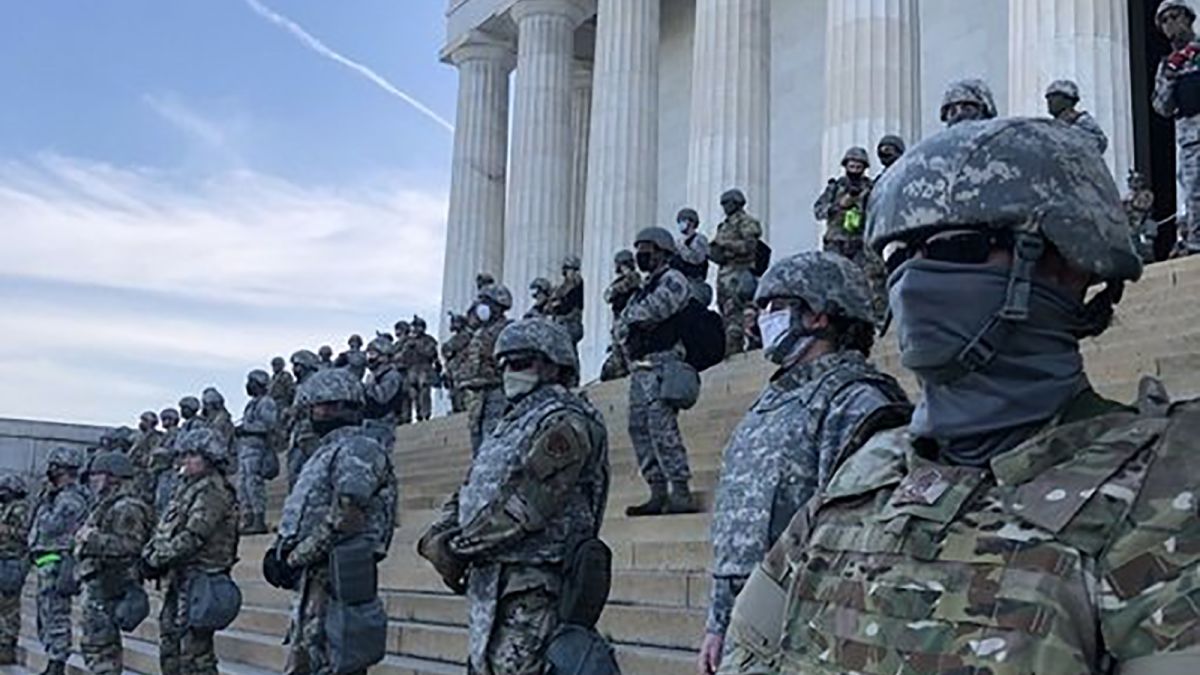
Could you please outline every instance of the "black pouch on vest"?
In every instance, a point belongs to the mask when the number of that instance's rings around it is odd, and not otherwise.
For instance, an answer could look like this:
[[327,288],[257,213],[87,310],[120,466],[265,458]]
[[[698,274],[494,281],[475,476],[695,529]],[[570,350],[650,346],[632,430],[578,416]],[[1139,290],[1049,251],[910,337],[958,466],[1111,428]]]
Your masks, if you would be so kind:
[[332,601],[328,606],[324,622],[331,672],[340,675],[361,671],[382,660],[386,652],[387,618],[380,598],[368,602],[359,604],[349,604],[339,601]]
[[66,596],[74,596],[79,594],[81,589],[80,582],[77,573],[77,565],[74,556],[69,554],[63,554],[61,561],[58,566],[56,585],[56,589],[59,595]]
[[1179,76],[1177,80],[1175,90],[1177,109],[1176,117],[1189,117],[1200,114],[1200,70]]
[[30,569],[30,563],[27,559],[15,558],[0,559],[0,594],[9,596],[21,593],[25,579]]
[[150,612],[150,606],[148,596],[141,584],[129,584],[124,593],[114,605],[114,618],[119,628],[125,632],[132,632],[146,619]]
[[340,602],[355,605],[369,602],[377,597],[377,572],[373,544],[365,537],[357,536],[335,544],[329,556],[330,587],[332,597]]
[[190,582],[188,592],[188,629],[204,631],[217,631],[226,629],[236,618],[242,603],[242,593],[228,573],[200,573],[194,574]]
[[545,659],[549,667],[548,675],[621,675],[610,644],[594,629],[571,624],[562,624],[552,637],[546,651]]
[[565,567],[564,580],[559,602],[559,617],[562,622],[590,628],[595,626],[609,597],[612,575],[612,552],[604,542],[597,538],[590,538],[583,541],[572,551]]

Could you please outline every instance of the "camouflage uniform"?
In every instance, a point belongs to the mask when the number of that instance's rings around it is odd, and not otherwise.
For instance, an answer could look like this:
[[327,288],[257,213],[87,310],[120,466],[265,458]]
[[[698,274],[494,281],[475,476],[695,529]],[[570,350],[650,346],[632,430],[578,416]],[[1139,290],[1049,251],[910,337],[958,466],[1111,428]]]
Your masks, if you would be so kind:
[[[231,415],[225,406],[224,397],[214,388],[208,388],[203,392],[202,399],[203,407],[202,414],[208,428],[214,432],[225,444],[227,448],[233,449],[233,443],[236,431]],[[225,467],[231,471],[236,468],[236,464]]]
[[[721,673],[799,672],[822,673],[974,672],[1052,675],[1082,673],[1185,673],[1200,670],[1200,615],[1190,609],[1193,581],[1200,570],[1200,521],[1194,514],[1200,474],[1192,460],[1200,413],[1198,401],[1170,404],[1150,386],[1138,412],[1105,400],[1090,390],[1077,340],[1103,331],[1117,296],[1115,287],[1140,275],[1141,261],[1131,248],[1117,190],[1107,169],[1081,138],[1049,120],[1000,120],[958,127],[926,139],[878,188],[871,212],[872,243],[876,246],[973,223],[1012,227],[1040,215],[1038,228],[1014,233],[1013,264],[989,287],[1000,303],[979,297],[983,310],[1010,317],[953,340],[988,344],[991,357],[945,349],[946,361],[918,358],[939,345],[939,328],[925,325],[900,340],[902,357],[921,379],[924,396],[908,428],[877,428],[836,470],[820,497],[799,513],[749,581],[735,608],[730,633],[737,642]],[[922,297],[905,293],[913,274],[955,264],[937,283],[960,294],[993,268],[982,262],[922,259],[905,262],[893,276],[893,310],[902,335],[930,311],[975,318],[974,308],[941,302],[921,309]],[[1065,266],[1110,285],[1087,301],[1045,297],[1033,269],[1050,244]],[[1044,312],[1053,305],[1069,311],[1073,342],[1065,339],[1061,352],[1011,353],[1012,341],[1058,329]],[[1044,385],[1045,360],[1063,356],[1078,370]],[[1009,395],[1014,403],[994,410],[975,409],[986,397]],[[786,609],[765,611],[764,597],[786,602]],[[1050,398],[1041,387],[1071,385]]]
[[278,410],[283,410],[291,405],[295,396],[296,382],[292,374],[285,369],[281,369],[273,373],[268,388],[268,394],[275,402]]
[[[38,587],[37,605],[38,613],[37,619],[38,637],[51,661],[65,662],[70,652],[72,635],[71,620],[72,595],[63,594],[60,589],[73,583],[62,576],[74,566],[66,559],[71,557],[75,533],[88,515],[91,499],[89,490],[79,483],[69,483],[58,489],[48,481],[38,496],[28,540],[30,552],[37,567]],[[77,466],[83,462],[78,456],[68,460]],[[55,453],[65,450],[67,454],[79,454],[72,450],[60,448]],[[51,462],[57,461],[52,453]]]
[[[402,425],[411,423],[413,400],[409,397],[406,384],[408,377],[407,369],[400,361],[400,355],[404,353],[410,340],[410,325],[406,322],[399,322],[396,327],[397,332],[395,340],[391,348],[390,356],[392,364],[399,376],[401,385],[394,410],[396,423]],[[371,375],[368,375],[367,384],[371,385]]]
[[[1181,110],[1180,89],[1186,87],[1193,105],[1200,96],[1189,93],[1200,85],[1200,39],[1193,38],[1190,44],[1174,51],[1160,62],[1156,75],[1152,101],[1154,110],[1163,117],[1174,120],[1177,146],[1179,176],[1183,189],[1182,200],[1186,206],[1187,218],[1179,220],[1181,241],[1190,253],[1200,252],[1200,108]],[[1157,11],[1160,15],[1174,4],[1164,2]]]
[[371,376],[365,388],[366,404],[364,410],[364,424],[372,433],[376,441],[385,447],[391,448],[394,442],[397,413],[405,397],[405,384],[403,372],[386,359],[372,367]]
[[188,593],[192,577],[202,573],[230,572],[237,558],[238,534],[236,493],[220,465],[227,460],[228,450],[222,439],[208,430],[198,430],[180,439],[180,453],[202,452],[210,462],[210,468],[200,475],[183,475],[143,554],[145,561],[161,574],[167,583],[159,618],[160,645],[159,650],[160,668],[163,675],[217,675],[217,659],[214,649],[213,632],[188,628]]
[[[480,675],[535,675],[544,672],[543,650],[558,624],[558,601],[563,581],[563,566],[575,543],[598,535],[606,504],[609,478],[606,429],[600,412],[559,383],[542,382],[511,404],[493,433],[486,438],[471,466],[465,485],[444,506],[440,520],[432,525],[428,533],[455,532],[448,544],[449,554],[467,563],[467,597],[469,605],[470,672]],[[560,328],[539,320],[525,320],[508,327],[497,343],[496,358],[510,352],[542,351],[543,357],[572,371],[577,367],[569,336]]]
[[[7,564],[27,564],[29,558],[28,533],[30,524],[27,496],[24,481],[14,473],[0,477],[0,560]],[[10,594],[0,594],[0,665],[10,665],[15,663],[15,651],[21,626],[21,591]]]
[[[1092,140],[1099,154],[1103,155],[1108,148],[1108,140],[1107,136],[1096,120],[1090,113],[1077,110],[1073,105],[1058,113],[1055,117],[1060,121],[1085,134]],[[1077,84],[1069,80],[1056,80],[1049,85],[1046,92],[1046,98],[1050,101],[1055,94],[1078,103],[1080,99],[1080,93]]]
[[[412,402],[415,408],[416,420],[421,421],[428,420],[432,412],[432,400],[431,391],[433,383],[441,369],[441,365],[438,359],[438,346],[436,338],[426,333],[412,334],[404,347],[404,352],[399,355],[399,361],[406,374],[405,386],[406,398]],[[424,322],[420,322],[423,331]],[[414,326],[419,323],[414,321]]]
[[[351,535],[364,535],[373,543],[377,561],[386,556],[392,537],[398,493],[391,453],[360,426],[351,424],[336,429],[321,437],[317,450],[303,468],[295,487],[285,502],[278,531],[277,547],[286,553],[287,565],[304,570],[298,600],[294,607],[287,638],[290,649],[285,673],[329,673],[328,641],[325,637],[325,614],[330,603],[328,557],[336,542]],[[360,405],[364,402],[363,391],[356,381],[330,377],[330,373],[320,373],[299,387],[297,402],[305,407],[320,402],[343,401]]]
[[[851,260],[864,270],[873,289],[875,309],[881,316],[886,307],[886,274],[884,266],[878,255],[863,244],[866,208],[874,184],[872,179],[864,175],[857,177],[846,175],[830,179],[825,189],[814,204],[814,217],[826,224],[822,240],[823,250],[837,253]],[[869,158],[865,150],[853,148],[846,153],[843,164],[854,158],[869,166]]]
[[[286,436],[286,457],[288,473],[289,489],[293,487],[304,464],[315,450],[318,440],[312,429],[307,410],[302,409],[294,404],[295,389],[293,386],[291,402],[284,412],[281,427]],[[310,375],[320,369],[318,356],[308,350],[300,350],[291,355],[292,367],[300,384]]]
[[467,347],[472,337],[463,320],[457,329],[451,327],[452,334],[442,345],[442,355],[445,366],[444,372],[448,383],[452,408],[452,412],[457,413],[466,411],[465,393],[460,383],[462,375],[462,362]]
[[710,247],[707,238],[699,232],[694,232],[687,236],[678,236],[676,241],[677,259],[672,265],[681,270],[689,280],[692,288],[692,298],[706,308],[712,302],[712,290],[707,281],[707,276]]
[[[504,411],[506,403],[501,387],[501,378],[493,353],[496,341],[503,329],[511,322],[503,316],[491,316],[490,320],[476,329],[463,357],[461,385],[467,392],[467,400],[473,454],[495,427]],[[493,293],[502,299],[509,292],[501,286],[493,285],[484,289],[481,293]],[[507,304],[511,306],[511,298],[509,294]]]
[[[576,346],[582,340],[584,332],[583,320],[584,298],[584,283],[579,275],[580,261],[577,256],[569,256],[564,260],[563,267],[564,277],[561,283],[553,289],[549,301],[549,310],[555,321],[564,327]],[[573,270],[573,275],[567,276],[568,270]]]
[[162,440],[151,453],[149,471],[153,484],[154,499],[153,504],[155,514],[162,513],[165,509],[175,484],[176,472],[176,455],[174,449],[174,444],[181,433],[178,413],[172,409],[165,409],[160,414],[164,428]]
[[[139,430],[128,453],[137,473],[135,481],[138,488],[138,493],[144,496],[152,494],[155,486],[155,480],[152,468],[153,456],[165,438],[163,432],[153,426],[146,430]],[[142,414],[142,424],[146,425],[153,419],[153,425],[157,425],[158,417],[153,411]]]
[[154,525],[153,511],[144,500],[136,483],[126,480],[98,496],[98,501],[76,538],[76,554],[79,560],[79,574],[83,588],[80,649],[90,672],[97,675],[119,675],[124,672],[121,633],[114,614],[116,603],[130,586],[142,584],[136,563]]
[[629,366],[619,333],[619,318],[625,307],[640,287],[642,282],[641,276],[634,267],[634,257],[630,251],[621,251],[617,257],[617,274],[604,293],[604,299],[612,309],[612,323],[610,331],[611,340],[606,359],[602,367],[601,379],[606,381],[627,376],[629,372]]
[[710,244],[710,259],[720,266],[717,278],[717,302],[724,321],[726,336],[726,354],[730,355],[742,352],[744,348],[744,337],[742,324],[744,309],[752,300],[756,282],[753,272],[756,260],[757,246],[763,234],[760,222],[742,211],[738,211],[724,220],[718,227],[716,235]]
[[242,524],[248,529],[265,531],[266,498],[265,479],[263,473],[263,465],[266,453],[274,453],[270,443],[278,422],[278,413],[274,399],[264,393],[252,397],[246,404],[241,422],[236,429],[235,454],[238,462],[238,476],[237,491]]

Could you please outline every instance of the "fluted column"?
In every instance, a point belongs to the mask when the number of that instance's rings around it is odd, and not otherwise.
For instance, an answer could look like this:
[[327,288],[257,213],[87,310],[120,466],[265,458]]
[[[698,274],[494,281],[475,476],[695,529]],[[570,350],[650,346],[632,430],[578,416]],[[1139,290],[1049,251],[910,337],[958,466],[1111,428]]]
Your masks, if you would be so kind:
[[688,170],[687,201],[698,210],[704,223],[710,225],[724,218],[719,206],[720,192],[733,187],[742,187],[749,201],[749,211],[762,217],[767,228],[769,208],[769,81],[770,61],[769,0],[696,0]]
[[610,310],[602,300],[602,291],[612,278],[612,255],[621,248],[630,247],[638,229],[654,224],[657,194],[659,54],[660,0],[600,0],[598,7],[586,203],[583,266],[587,299],[585,306],[585,335],[581,350],[585,380],[597,375],[609,340]]
[[887,134],[900,134],[911,146],[920,130],[920,44],[917,0],[829,0],[827,13],[825,87],[826,108],[823,138],[822,165],[825,176],[836,173],[845,150],[854,145],[866,147],[872,155],[879,138]]
[[511,45],[477,32],[447,56],[459,70],[459,84],[453,152],[442,297],[442,317],[449,311],[462,312],[475,296],[474,278],[477,272],[486,270],[500,277],[503,273],[504,231],[509,104],[509,74],[514,64],[514,53]]
[[1125,0],[1010,0],[1009,53],[1009,107],[1013,114],[1046,116],[1045,88],[1056,79],[1072,79],[1079,85],[1081,96],[1080,108],[1091,112],[1110,139],[1105,159],[1117,178],[1122,179],[1133,163],[1132,93],[1129,57],[1130,48],[1128,14]]
[[577,61],[574,68],[571,104],[571,131],[572,141],[571,185],[569,227],[569,249],[572,254],[582,256],[584,247],[584,226],[587,184],[587,168],[589,153],[589,143],[593,85],[593,74],[591,62]]
[[515,84],[511,178],[505,232],[504,263],[504,281],[514,293],[514,315],[523,312],[529,304],[528,284],[538,276],[556,277],[563,257],[570,252],[571,138],[571,110],[574,37],[575,29],[585,17],[582,4],[573,0],[519,0],[509,10],[518,27],[518,51]]

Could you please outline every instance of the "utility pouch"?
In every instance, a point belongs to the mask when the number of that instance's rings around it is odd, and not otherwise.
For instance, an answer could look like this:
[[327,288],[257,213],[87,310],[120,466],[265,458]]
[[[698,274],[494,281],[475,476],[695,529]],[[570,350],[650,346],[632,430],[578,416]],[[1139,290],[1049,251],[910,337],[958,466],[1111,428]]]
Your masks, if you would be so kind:
[[281,468],[278,456],[272,447],[269,445],[263,449],[260,461],[259,472],[260,477],[267,481],[272,480],[279,476]]
[[752,573],[743,589],[738,595],[733,611],[729,633],[745,645],[758,652],[768,655],[773,654],[780,646],[786,599],[785,589],[767,574],[760,564]]
[[661,375],[659,397],[664,404],[676,410],[687,410],[694,406],[698,399],[700,391],[700,376],[696,369],[686,362],[678,359],[670,359],[665,362],[661,368]]
[[241,591],[227,572],[210,573],[200,572],[193,575],[189,583],[188,596],[188,629],[203,631],[215,631],[224,630],[233,622],[241,608],[242,600]]
[[30,568],[30,561],[26,558],[8,558],[0,560],[0,595],[6,595],[10,596],[19,594],[22,590],[25,580]]
[[148,596],[141,584],[130,583],[114,607],[114,618],[120,629],[125,632],[132,632],[146,619],[150,612],[150,608]]
[[1200,70],[1179,76],[1176,83],[1175,92],[1177,112],[1175,117],[1180,118],[1192,117],[1200,113]]
[[334,545],[329,555],[330,584],[332,597],[340,602],[352,605],[356,605],[369,602],[377,597],[377,568],[374,553],[374,546],[366,537],[355,536]]
[[336,600],[331,601],[327,608],[324,623],[331,672],[338,675],[364,671],[370,666],[381,661],[385,656],[387,633],[387,618],[381,600],[377,597],[367,603],[349,604]]
[[56,583],[58,593],[63,596],[74,596],[79,594],[80,590],[80,581],[76,572],[76,561],[73,555],[65,554],[61,556],[58,568]]

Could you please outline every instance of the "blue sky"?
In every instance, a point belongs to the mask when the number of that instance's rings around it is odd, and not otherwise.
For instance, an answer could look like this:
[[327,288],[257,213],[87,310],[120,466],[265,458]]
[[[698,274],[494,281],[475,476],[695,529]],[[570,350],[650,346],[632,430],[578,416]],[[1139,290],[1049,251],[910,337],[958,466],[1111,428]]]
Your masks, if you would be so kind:
[[[141,409],[159,409],[212,384],[222,389],[236,417],[245,399],[242,389],[247,369],[265,366],[271,356],[328,343],[340,350],[351,331],[367,336],[417,312],[436,324],[452,134],[433,117],[453,120],[456,81],[453,69],[438,62],[445,3],[440,0],[120,0],[109,2],[42,0],[9,5],[0,29],[5,56],[0,65],[0,218],[7,240],[0,252],[0,416],[132,425]],[[427,114],[267,18],[270,11],[287,18],[343,57],[362,64],[429,109]]]

